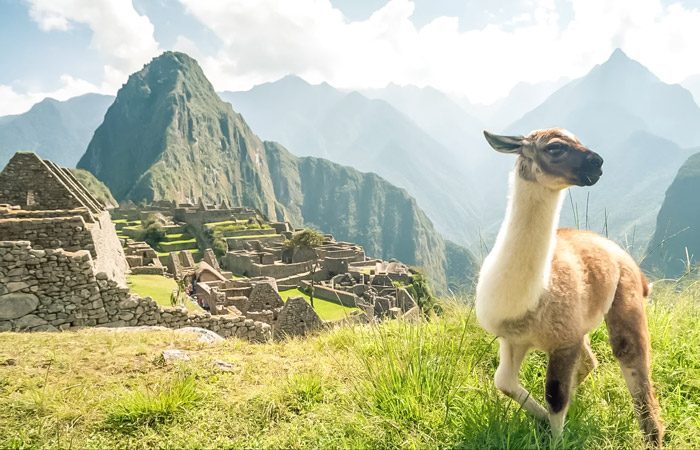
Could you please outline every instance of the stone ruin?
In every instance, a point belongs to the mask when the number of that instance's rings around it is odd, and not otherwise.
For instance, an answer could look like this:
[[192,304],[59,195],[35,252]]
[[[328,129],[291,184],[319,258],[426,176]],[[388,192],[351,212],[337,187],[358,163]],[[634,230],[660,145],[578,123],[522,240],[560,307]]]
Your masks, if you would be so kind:
[[164,275],[164,268],[156,252],[151,246],[144,242],[135,242],[131,240],[127,240],[125,251],[126,259],[127,263],[132,274],[143,274]]
[[[204,312],[191,314],[185,307],[162,307],[148,297],[144,298],[130,293],[124,282],[128,267],[127,260],[108,212],[70,172],[32,153],[18,152],[0,174],[0,331],[55,331],[94,326],[103,327],[158,325],[174,328],[197,327],[211,330],[225,337],[236,336],[256,342],[267,342],[273,337],[270,325],[237,314],[215,315]],[[134,267],[154,267],[147,264],[156,260],[149,251],[134,246],[129,252]],[[180,252],[180,261],[187,268],[195,267],[191,252]]]
[[73,175],[68,169],[60,168],[50,161],[43,160],[33,153],[19,152],[14,155],[0,174],[0,239],[7,241],[30,241],[34,250],[55,249],[61,248],[69,252],[86,250],[90,253],[95,271],[107,273],[110,278],[121,284],[125,283],[127,265],[123,251],[108,211]]
[[[353,271],[337,275],[326,281],[321,281],[314,286],[314,296],[350,307],[361,308],[369,318],[387,318],[392,319],[403,318],[407,320],[416,320],[420,318],[421,314],[420,308],[407,290],[394,284],[401,286],[411,284],[412,280],[409,269],[400,262],[376,263],[375,269],[389,270],[381,273]],[[303,280],[301,288],[310,289],[311,283]]]

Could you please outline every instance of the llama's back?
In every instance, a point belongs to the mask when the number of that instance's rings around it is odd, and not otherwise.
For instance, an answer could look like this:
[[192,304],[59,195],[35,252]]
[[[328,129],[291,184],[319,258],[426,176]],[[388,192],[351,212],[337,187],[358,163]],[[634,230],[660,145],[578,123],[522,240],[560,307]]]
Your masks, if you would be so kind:
[[[609,239],[591,231],[566,228],[557,229],[557,248],[555,253],[561,251],[575,254],[585,272],[595,279],[586,280],[590,283],[596,282],[603,283],[612,282],[616,284],[622,282],[635,284],[643,298],[649,295],[649,285],[644,275],[638,265],[630,255],[617,244]],[[616,277],[609,278],[610,275],[614,275],[618,270],[620,274]]]

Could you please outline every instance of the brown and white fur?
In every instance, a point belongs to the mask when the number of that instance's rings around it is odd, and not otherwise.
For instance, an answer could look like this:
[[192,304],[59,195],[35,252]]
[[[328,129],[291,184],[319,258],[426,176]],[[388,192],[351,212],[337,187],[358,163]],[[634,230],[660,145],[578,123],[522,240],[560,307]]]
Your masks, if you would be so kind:
[[[486,331],[500,338],[500,363],[495,375],[495,386],[539,419],[549,418],[554,437],[561,435],[573,388],[596,367],[597,361],[590,348],[588,334],[605,318],[611,345],[633,399],[640,426],[649,445],[660,445],[664,431],[650,376],[650,345],[644,302],[649,290],[646,279],[633,259],[613,242],[592,232],[572,229],[556,229],[565,189],[573,185],[588,186],[595,184],[602,174],[602,157],[582,145],[574,135],[560,128],[533,131],[527,136],[498,136],[484,131],[488,143],[497,151],[519,155],[510,179],[510,195],[506,215],[493,249],[482,266],[477,287],[476,312],[479,322]],[[548,409],[543,408],[518,381],[518,372],[527,351],[532,348],[542,349],[549,355],[545,389]]]

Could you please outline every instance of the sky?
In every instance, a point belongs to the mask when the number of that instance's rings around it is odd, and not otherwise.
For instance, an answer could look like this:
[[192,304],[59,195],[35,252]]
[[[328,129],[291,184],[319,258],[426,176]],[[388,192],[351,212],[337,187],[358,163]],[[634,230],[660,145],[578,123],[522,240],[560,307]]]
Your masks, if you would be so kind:
[[336,0],[0,0],[0,116],[22,113],[47,96],[62,100],[89,92],[115,94],[129,76],[165,50],[179,50],[197,59],[217,91],[246,89],[293,73],[314,84],[324,82],[343,89],[381,88],[390,83],[431,87],[468,98],[471,102],[488,104],[503,97],[519,82],[536,83],[581,76],[606,59],[618,47],[653,71],[665,82],[677,83],[700,72],[700,0]]

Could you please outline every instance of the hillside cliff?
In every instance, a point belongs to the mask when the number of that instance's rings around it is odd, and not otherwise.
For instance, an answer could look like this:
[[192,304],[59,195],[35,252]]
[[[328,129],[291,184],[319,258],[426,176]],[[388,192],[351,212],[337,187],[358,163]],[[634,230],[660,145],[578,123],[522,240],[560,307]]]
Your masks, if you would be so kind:
[[407,264],[423,266],[437,292],[446,292],[448,270],[458,285],[475,273],[474,258],[447,260],[445,242],[426,215],[408,193],[373,173],[365,173],[319,158],[297,158],[277,143],[261,141],[250,129],[241,115],[234,112],[230,105],[220,100],[195,60],[182,53],[166,52],[130,78],[120,91],[80,162],[78,167],[89,170],[108,186],[117,200],[178,200],[203,198],[212,203],[227,199],[231,204],[257,207],[271,219],[287,219],[296,226],[310,226],[335,235],[337,239],[355,242],[363,246],[369,255],[386,259],[396,258]]

